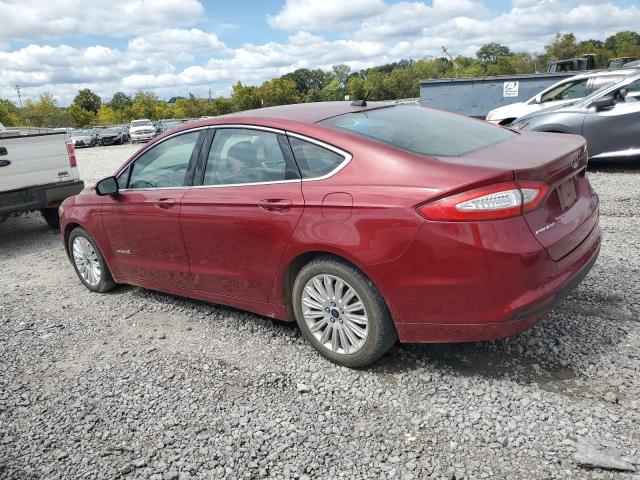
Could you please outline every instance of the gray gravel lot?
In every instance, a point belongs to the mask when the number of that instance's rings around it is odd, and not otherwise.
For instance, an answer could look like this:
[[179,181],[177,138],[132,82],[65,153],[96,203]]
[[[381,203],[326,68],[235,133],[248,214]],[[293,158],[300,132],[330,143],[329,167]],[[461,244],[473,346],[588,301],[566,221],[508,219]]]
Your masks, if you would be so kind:
[[[628,479],[639,475],[578,467],[573,458],[578,440],[587,437],[614,447],[632,460],[640,456],[640,162],[598,166],[588,175],[601,196],[602,223],[605,239],[599,261],[581,286],[538,327],[505,341],[452,345],[398,345],[371,369],[354,371],[327,363],[305,342],[296,327],[235,310],[127,286],[103,295],[90,293],[81,285],[67,259],[58,233],[50,230],[38,215],[22,216],[0,225],[0,478],[144,478],[161,479],[212,478],[251,478],[528,479]],[[78,151],[79,168],[88,184],[110,173],[139,146],[124,145]]]

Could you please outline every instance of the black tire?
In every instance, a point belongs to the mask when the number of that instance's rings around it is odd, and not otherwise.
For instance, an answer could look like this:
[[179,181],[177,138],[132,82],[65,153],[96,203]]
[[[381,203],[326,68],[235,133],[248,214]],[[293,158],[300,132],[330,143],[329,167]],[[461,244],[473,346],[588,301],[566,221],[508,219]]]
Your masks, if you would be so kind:
[[46,222],[51,228],[56,230],[60,228],[60,219],[59,215],[58,208],[47,208],[45,209],[41,209],[40,212],[42,216]]
[[[114,281],[107,265],[94,239],[89,234],[87,231],[80,227],[77,227],[73,230],[72,230],[69,236],[67,247],[69,252],[69,256],[74,269],[78,277],[88,290],[98,293],[104,293],[114,289],[117,284]],[[101,272],[100,279],[96,285],[92,285],[85,280],[79,270],[74,260],[73,248],[74,242],[78,237],[82,237],[90,243],[96,254],[100,266]]]
[[[349,264],[333,257],[327,256],[312,260],[301,269],[294,282],[292,296],[292,305],[296,320],[304,336],[322,356],[334,363],[351,368],[363,367],[371,364],[381,357],[396,343],[398,338],[396,329],[386,304],[381,294],[375,286],[360,270]],[[337,353],[322,345],[311,331],[304,318],[302,303],[302,298],[305,287],[312,278],[322,274],[333,276],[345,282],[355,291],[365,308],[368,319],[368,331],[364,344],[361,348],[353,353]]]

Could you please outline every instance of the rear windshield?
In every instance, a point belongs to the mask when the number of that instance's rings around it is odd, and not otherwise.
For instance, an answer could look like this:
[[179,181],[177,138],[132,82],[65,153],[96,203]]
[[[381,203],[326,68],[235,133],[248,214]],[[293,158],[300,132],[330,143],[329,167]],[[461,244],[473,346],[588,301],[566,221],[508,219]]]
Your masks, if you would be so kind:
[[440,156],[460,156],[512,138],[517,133],[479,121],[461,116],[411,105],[399,105],[342,115],[323,120],[319,124],[340,128],[356,134],[375,139],[399,148],[416,153]]

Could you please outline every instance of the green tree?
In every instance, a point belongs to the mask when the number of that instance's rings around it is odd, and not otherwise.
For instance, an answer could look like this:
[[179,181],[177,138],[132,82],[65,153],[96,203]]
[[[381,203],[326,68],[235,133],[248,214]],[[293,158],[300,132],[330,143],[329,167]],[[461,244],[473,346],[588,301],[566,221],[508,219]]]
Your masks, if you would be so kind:
[[18,126],[20,122],[20,114],[18,109],[12,102],[8,100],[4,100],[0,99],[0,122],[5,126]]
[[24,108],[24,114],[25,118],[32,126],[53,128],[60,127],[71,126],[71,120],[57,105],[56,99],[49,92],[44,92],[39,96],[38,100],[34,101],[30,99],[26,100]]
[[131,108],[133,102],[130,96],[125,94],[124,92],[116,92],[113,96],[108,105],[114,110],[119,111],[125,111]]
[[560,60],[575,57],[578,53],[578,47],[575,35],[572,33],[561,34],[556,34],[552,43],[545,46],[545,53],[553,60]]
[[506,46],[500,44],[494,43],[489,43],[482,46],[476,53],[477,58],[482,61],[493,64],[497,63],[501,58],[511,56],[512,54],[511,50]]
[[419,78],[416,71],[412,68],[399,68],[386,75],[383,83],[389,99],[393,99],[414,98],[419,96]]
[[71,119],[74,126],[80,128],[85,128],[93,126],[97,123],[97,114],[92,111],[83,108],[76,104],[71,104],[66,112]]
[[275,78],[270,81],[266,81],[256,88],[255,93],[256,98],[260,101],[261,105],[265,107],[287,104],[296,103],[299,101],[298,90],[297,92],[296,83],[292,80]]
[[355,100],[362,99],[366,96],[366,81],[362,77],[358,76],[351,76],[346,83],[346,88],[351,100]]
[[345,64],[338,64],[332,66],[332,71],[334,76],[338,81],[340,85],[344,87],[350,72],[350,67]]
[[604,48],[611,52],[611,56],[618,57],[622,57],[629,56],[627,57],[640,56],[640,34],[632,31],[621,31],[607,38],[604,42]]
[[256,87],[252,86],[245,86],[239,81],[232,87],[232,100],[236,111],[248,110],[258,108],[261,106],[260,100],[256,97],[255,92]]
[[155,93],[139,90],[134,96],[131,110],[134,118],[141,118],[156,119],[155,112],[156,114],[155,106],[158,101],[158,97]]
[[337,78],[327,84],[323,89],[321,93],[323,101],[333,101],[344,100],[345,90],[340,83]]
[[100,97],[89,89],[81,89],[78,93],[73,100],[72,105],[75,105],[85,110],[93,112],[94,114],[97,113],[101,103]]

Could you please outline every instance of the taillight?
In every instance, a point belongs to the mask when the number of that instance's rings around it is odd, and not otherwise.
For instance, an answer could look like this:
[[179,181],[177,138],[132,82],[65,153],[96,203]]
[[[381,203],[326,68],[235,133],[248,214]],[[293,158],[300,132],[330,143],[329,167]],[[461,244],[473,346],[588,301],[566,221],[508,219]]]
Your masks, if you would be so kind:
[[69,160],[70,166],[73,167],[77,167],[77,163],[76,159],[74,146],[70,143],[66,144]]
[[542,202],[546,196],[548,189],[546,184],[538,182],[521,182],[517,185],[512,182],[508,182],[475,189],[438,200],[418,207],[418,212],[428,219],[442,221],[476,221],[508,218],[520,215],[536,209]]

